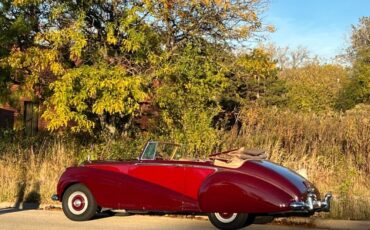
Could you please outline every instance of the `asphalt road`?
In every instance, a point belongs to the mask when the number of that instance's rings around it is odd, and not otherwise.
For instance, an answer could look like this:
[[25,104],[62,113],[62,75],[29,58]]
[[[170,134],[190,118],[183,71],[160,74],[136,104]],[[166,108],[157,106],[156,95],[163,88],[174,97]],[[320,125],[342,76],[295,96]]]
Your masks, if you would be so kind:
[[[15,229],[20,230],[59,230],[76,229],[80,230],[89,229],[106,229],[113,230],[117,229],[122,230],[167,230],[216,230],[209,221],[203,220],[178,218],[159,216],[135,215],[127,215],[121,214],[111,217],[101,215],[90,221],[80,222],[75,222],[71,221],[64,216],[63,212],[59,211],[30,210],[0,209],[0,230],[11,230]],[[273,225],[252,225],[244,229],[255,230],[313,230],[312,228],[279,226]]]

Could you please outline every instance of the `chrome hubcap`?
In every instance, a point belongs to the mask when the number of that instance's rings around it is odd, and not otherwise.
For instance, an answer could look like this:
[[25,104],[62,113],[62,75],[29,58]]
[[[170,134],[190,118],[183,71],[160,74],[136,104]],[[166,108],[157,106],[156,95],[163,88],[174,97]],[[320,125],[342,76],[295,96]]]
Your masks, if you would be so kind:
[[86,210],[88,206],[88,201],[87,197],[84,192],[79,191],[75,191],[77,192],[73,192],[68,198],[68,203],[67,203],[69,211],[73,214],[75,215],[79,215],[83,214]]
[[224,212],[222,213],[215,213],[215,217],[221,222],[224,223],[229,223],[233,222],[236,218],[237,217],[237,213],[230,213]]
[[73,206],[78,207],[80,207],[82,203],[81,200],[76,200],[73,202]]

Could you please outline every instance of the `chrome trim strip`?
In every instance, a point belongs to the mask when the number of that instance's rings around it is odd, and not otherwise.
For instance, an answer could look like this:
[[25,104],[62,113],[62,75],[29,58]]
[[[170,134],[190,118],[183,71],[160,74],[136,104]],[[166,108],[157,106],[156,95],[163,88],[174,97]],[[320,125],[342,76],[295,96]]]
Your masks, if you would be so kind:
[[[194,168],[198,168],[215,169],[213,170],[218,171],[218,168],[213,166],[209,166],[197,165],[190,164],[174,163],[169,163],[151,162],[137,162],[139,163],[135,163],[135,165],[152,166],[162,166],[185,167]],[[149,159],[148,161],[150,161]]]

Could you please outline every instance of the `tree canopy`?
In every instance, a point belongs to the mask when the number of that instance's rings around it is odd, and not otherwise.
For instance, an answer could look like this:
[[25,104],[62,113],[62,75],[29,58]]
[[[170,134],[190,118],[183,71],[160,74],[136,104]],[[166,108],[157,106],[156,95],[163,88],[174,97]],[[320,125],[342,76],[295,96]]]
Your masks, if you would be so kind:
[[[72,127],[72,131],[91,131],[108,127],[116,129],[130,126],[134,117],[140,114],[140,102],[149,101],[161,109],[163,118],[170,117],[173,121],[164,118],[162,123],[183,129],[181,119],[186,117],[183,108],[194,109],[198,111],[211,107],[217,109],[217,101],[228,80],[225,75],[228,70],[224,63],[226,56],[232,57],[231,46],[236,42],[245,41],[263,31],[272,31],[273,27],[263,25],[259,16],[266,6],[265,0],[245,1],[210,1],[206,0],[186,1],[161,0],[155,1],[138,0],[134,1],[117,0],[113,1],[52,1],[24,0],[10,1],[2,0],[0,5],[1,41],[0,53],[2,73],[1,81],[4,91],[11,82],[20,84],[22,92],[45,104],[44,118],[49,120],[49,129],[54,130],[64,127]],[[153,82],[160,82],[155,87]],[[225,57],[220,56],[221,52]]]
[[[249,47],[241,51],[237,49],[252,39],[263,37],[264,32],[272,32],[275,28],[262,22],[261,14],[267,7],[266,0],[240,1],[200,0],[188,1],[159,0],[155,1],[95,0],[80,1],[0,0],[0,103],[7,102],[14,104],[18,96],[26,96],[42,104],[42,117],[48,121],[48,127],[51,131],[68,129],[74,132],[86,132],[93,134],[106,130],[119,134],[137,131],[139,121],[143,116],[150,125],[142,129],[156,135],[168,136],[176,141],[193,143],[192,149],[203,148],[208,138],[215,138],[215,128],[227,129],[237,123],[240,108],[272,106],[296,111],[317,112],[332,110],[333,108],[348,109],[359,103],[369,103],[370,98],[369,71],[369,17],[361,18],[359,24],[353,27],[350,47],[347,52],[352,61],[352,67],[346,68],[333,64],[322,64],[318,58],[310,56],[308,50],[302,47],[296,49],[273,47]],[[153,115],[148,117],[142,107],[148,104]],[[8,90],[13,83],[19,86],[12,93]]]
[[350,80],[343,90],[338,101],[337,106],[340,109],[344,110],[352,108],[359,103],[363,103],[370,104],[370,17],[363,17],[359,20],[359,24],[352,26],[351,45],[348,50],[348,54],[352,63],[352,70],[350,76]]

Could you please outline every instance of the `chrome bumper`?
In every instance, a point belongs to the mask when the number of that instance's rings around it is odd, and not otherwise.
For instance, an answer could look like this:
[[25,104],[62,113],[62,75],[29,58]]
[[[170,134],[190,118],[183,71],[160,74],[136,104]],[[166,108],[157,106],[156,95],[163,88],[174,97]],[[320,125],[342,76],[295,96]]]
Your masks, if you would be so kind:
[[59,201],[59,198],[57,194],[53,194],[55,195],[52,195],[51,199],[54,201]]
[[306,201],[292,202],[289,206],[295,211],[304,211],[323,212],[329,212],[330,210],[330,205],[332,197],[332,195],[330,192],[326,194],[323,200],[317,200],[316,196],[313,192],[309,192],[307,196],[307,197]]

